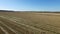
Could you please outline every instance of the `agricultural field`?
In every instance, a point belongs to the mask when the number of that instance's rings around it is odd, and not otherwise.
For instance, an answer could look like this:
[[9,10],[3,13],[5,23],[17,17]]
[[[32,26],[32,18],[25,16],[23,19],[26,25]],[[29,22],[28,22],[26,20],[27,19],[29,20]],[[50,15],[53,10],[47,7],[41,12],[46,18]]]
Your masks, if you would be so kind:
[[44,13],[30,12],[0,12],[0,34],[60,34],[60,13]]

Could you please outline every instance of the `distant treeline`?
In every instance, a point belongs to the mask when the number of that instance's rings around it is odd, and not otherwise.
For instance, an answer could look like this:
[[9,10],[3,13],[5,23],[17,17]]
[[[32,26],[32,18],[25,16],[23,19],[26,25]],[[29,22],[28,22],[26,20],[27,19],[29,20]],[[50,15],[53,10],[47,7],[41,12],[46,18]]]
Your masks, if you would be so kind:
[[5,10],[0,10],[0,12],[13,12],[15,11]]
[[32,12],[43,13],[60,13],[60,11],[18,11],[6,10],[0,10],[0,12]]
[[60,13],[60,12],[47,12],[43,11],[45,12],[37,12],[40,13]]

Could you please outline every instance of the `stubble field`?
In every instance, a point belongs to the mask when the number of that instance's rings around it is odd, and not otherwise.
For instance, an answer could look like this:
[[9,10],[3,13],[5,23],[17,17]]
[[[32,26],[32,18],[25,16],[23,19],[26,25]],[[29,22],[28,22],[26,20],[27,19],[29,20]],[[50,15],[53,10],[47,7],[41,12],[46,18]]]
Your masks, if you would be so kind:
[[60,14],[58,13],[43,13],[29,12],[0,12],[0,34],[60,34]]

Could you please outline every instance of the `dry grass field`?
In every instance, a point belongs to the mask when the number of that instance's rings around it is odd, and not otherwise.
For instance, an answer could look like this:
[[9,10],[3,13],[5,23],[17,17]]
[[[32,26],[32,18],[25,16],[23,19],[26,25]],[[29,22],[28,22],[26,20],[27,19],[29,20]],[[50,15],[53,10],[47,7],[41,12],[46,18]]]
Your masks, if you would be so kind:
[[60,14],[58,13],[38,13],[34,12],[36,13],[32,12],[0,12],[0,34],[60,34]]

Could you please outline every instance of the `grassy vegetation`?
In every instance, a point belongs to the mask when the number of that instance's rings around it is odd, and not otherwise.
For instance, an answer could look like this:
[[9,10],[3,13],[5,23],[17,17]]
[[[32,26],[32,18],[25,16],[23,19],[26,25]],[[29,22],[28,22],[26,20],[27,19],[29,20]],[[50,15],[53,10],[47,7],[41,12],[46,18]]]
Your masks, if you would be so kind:
[[[31,26],[37,29],[38,30],[36,30],[32,28],[20,25],[20,28],[24,28],[22,29],[26,28],[24,29],[30,32],[30,33],[33,32],[33,34],[39,34],[43,33],[48,34],[60,34],[60,15],[55,15],[56,13],[38,13],[34,12],[36,13],[32,12],[0,12],[0,16],[2,16],[6,17],[5,21],[7,18],[7,22],[9,20],[16,21],[18,25],[20,23]],[[59,14],[58,12],[57,14]],[[1,20],[2,20],[2,19],[1,18]],[[4,20],[3,19],[3,21],[4,21]],[[23,31],[23,33],[24,33],[24,32]],[[53,14],[54,14],[54,15],[53,15]]]

